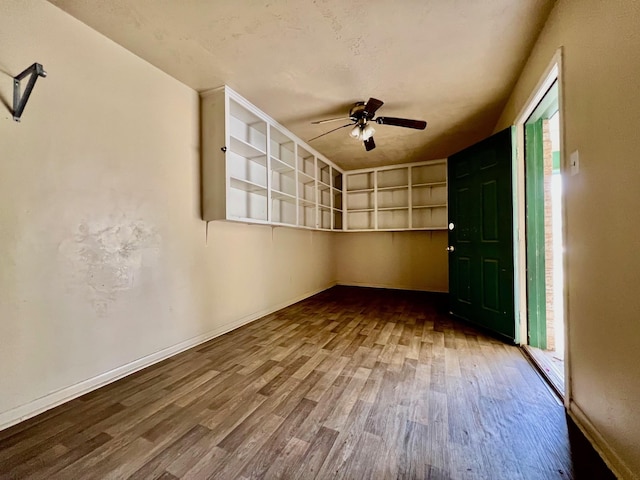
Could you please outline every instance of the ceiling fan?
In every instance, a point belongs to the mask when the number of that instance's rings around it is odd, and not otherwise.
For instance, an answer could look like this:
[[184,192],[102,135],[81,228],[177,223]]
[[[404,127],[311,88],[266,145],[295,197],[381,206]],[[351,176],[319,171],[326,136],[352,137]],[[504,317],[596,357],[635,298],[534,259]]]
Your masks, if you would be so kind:
[[374,118],[376,111],[385,103],[380,100],[374,98],[370,98],[367,102],[358,102],[353,105],[349,112],[349,116],[311,122],[313,124],[322,124],[349,118],[350,123],[336,128],[308,140],[311,141],[326,135],[340,129],[352,126],[350,134],[353,138],[363,141],[366,151],[373,150],[376,146],[373,137],[375,130],[371,124],[372,123],[424,130],[427,125],[427,121],[390,117],[378,117]]

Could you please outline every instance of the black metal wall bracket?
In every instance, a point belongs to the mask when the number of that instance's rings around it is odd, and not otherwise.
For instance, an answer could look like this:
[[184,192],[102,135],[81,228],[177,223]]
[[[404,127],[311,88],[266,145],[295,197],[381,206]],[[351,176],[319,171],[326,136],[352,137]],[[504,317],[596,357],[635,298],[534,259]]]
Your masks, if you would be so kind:
[[[19,123],[22,114],[38,77],[46,77],[46,73],[44,70],[42,65],[38,63],[34,63],[13,79],[14,83],[13,104],[13,119]],[[30,74],[30,76],[25,91],[21,95],[21,88],[20,81]]]

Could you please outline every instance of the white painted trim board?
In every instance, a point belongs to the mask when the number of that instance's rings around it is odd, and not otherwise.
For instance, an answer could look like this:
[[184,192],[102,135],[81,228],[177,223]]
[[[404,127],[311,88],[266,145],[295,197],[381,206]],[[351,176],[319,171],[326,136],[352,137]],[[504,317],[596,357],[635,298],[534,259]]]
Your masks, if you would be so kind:
[[599,432],[579,406],[572,400],[567,411],[573,420],[606,464],[617,478],[635,480],[640,479],[640,477],[630,469],[620,457],[616,454],[614,450]]
[[405,285],[394,285],[378,284],[363,282],[344,282],[338,281],[335,285],[344,286],[372,288],[388,289],[397,290],[421,291],[425,292],[440,293],[448,294],[448,291],[436,289],[427,289],[417,288]]

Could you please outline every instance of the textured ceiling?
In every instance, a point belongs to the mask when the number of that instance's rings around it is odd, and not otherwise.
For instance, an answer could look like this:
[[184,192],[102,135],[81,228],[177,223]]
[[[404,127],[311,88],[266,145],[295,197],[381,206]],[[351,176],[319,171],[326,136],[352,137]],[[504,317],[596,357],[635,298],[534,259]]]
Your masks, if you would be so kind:
[[365,152],[362,143],[349,137],[347,127],[310,143],[313,147],[345,169],[443,158],[490,134],[512,87],[553,4],[553,0],[406,0],[402,1],[278,0],[259,2],[252,0],[49,0],[62,9],[189,86],[200,91],[227,84],[305,141],[341,124],[311,125],[309,121],[346,115],[352,103],[375,97],[385,102],[377,114],[428,120],[427,130],[419,131],[376,124],[376,150]]

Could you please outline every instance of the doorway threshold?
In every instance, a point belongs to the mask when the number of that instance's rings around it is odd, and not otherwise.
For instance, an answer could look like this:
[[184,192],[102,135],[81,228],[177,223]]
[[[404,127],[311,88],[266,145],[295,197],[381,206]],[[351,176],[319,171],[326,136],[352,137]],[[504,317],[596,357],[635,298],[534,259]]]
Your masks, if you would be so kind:
[[565,392],[564,371],[564,359],[554,351],[550,351],[544,350],[526,345],[522,345],[523,350],[560,398],[564,399]]

